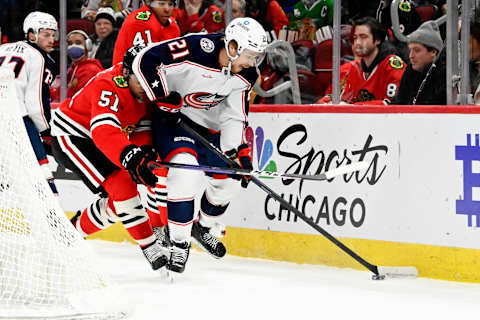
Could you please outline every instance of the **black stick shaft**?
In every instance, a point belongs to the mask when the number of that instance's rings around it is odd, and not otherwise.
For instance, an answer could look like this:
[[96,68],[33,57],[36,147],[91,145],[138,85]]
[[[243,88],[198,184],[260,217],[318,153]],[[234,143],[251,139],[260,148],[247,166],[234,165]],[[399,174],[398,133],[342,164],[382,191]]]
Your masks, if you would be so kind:
[[[316,224],[302,212],[293,206],[261,181],[258,178],[252,177],[252,182],[255,184],[277,201],[280,202],[283,207],[292,212],[306,223],[325,237],[362,265],[373,273],[378,275],[378,267],[368,262],[353,251],[321,227]],[[179,125],[197,139],[208,148],[229,164],[235,166],[236,162],[224,155],[224,153],[202,136],[190,127],[184,122],[180,121]]]

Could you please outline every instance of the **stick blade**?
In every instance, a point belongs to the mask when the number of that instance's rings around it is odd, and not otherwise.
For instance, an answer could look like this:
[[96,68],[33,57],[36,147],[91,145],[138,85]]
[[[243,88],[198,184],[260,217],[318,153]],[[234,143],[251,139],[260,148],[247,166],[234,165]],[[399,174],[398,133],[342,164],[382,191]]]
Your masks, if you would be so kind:
[[343,166],[339,167],[335,169],[325,172],[325,176],[327,180],[328,179],[348,173],[365,169],[369,166],[369,163],[365,161],[358,161],[360,162],[356,162]]
[[417,278],[418,276],[418,271],[415,267],[411,266],[403,267],[389,267],[379,266],[377,267],[379,275],[380,276],[384,276],[390,278]]

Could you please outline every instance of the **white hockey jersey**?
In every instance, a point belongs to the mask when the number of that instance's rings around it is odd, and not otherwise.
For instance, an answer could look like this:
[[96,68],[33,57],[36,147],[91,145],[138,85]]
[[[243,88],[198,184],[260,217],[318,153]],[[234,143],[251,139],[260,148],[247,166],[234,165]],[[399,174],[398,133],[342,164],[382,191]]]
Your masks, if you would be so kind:
[[11,68],[15,74],[15,78],[16,92],[20,110],[22,116],[29,116],[34,123],[38,131],[41,132],[49,128],[50,114],[50,98],[49,87],[53,81],[57,73],[55,62],[46,52],[42,50],[35,44],[22,41],[4,44],[0,46],[0,66]]
[[153,101],[158,97],[166,96],[172,91],[178,91],[184,98],[184,105],[181,112],[196,123],[213,131],[221,131],[220,146],[222,150],[229,150],[237,147],[245,141],[244,134],[248,112],[248,95],[257,78],[256,68],[243,69],[239,74],[229,75],[224,73],[218,61],[219,53],[224,44],[222,34],[192,34],[187,36],[156,44],[141,52],[135,59],[133,63],[133,70],[146,92],[149,99]]

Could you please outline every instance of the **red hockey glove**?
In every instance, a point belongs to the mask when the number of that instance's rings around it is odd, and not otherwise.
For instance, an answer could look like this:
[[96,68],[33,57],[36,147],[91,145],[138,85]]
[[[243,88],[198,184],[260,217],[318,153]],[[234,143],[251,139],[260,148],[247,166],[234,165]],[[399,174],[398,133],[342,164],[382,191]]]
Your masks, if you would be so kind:
[[120,161],[123,167],[125,167],[129,172],[133,180],[138,184],[143,184],[149,186],[154,187],[157,181],[157,177],[148,167],[148,162],[156,161],[158,157],[157,153],[153,147],[144,145],[146,146],[139,147],[133,144],[127,146],[121,153],[120,157]]
[[183,99],[181,95],[177,92],[173,90],[170,94],[164,97],[157,98],[157,99],[153,101],[155,102],[157,106],[160,110],[172,113],[178,113],[183,105]]
[[[225,153],[228,157],[238,163],[238,166],[242,169],[253,170],[252,161],[251,150],[247,144],[241,144],[237,149],[233,149],[226,152]],[[250,175],[246,175],[242,176],[238,175],[230,175],[234,179],[241,180],[241,185],[243,188],[247,188],[248,184],[252,178]]]

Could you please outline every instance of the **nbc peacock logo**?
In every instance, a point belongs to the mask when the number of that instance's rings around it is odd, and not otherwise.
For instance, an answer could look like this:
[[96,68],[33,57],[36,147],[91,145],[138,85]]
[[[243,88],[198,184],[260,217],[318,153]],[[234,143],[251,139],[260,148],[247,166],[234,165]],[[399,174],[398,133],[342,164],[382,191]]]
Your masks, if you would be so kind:
[[252,156],[257,159],[258,169],[262,171],[277,172],[277,166],[275,162],[271,159],[273,152],[273,142],[269,139],[265,139],[263,128],[259,126],[255,129],[255,134],[252,127],[248,127],[246,131],[246,137],[247,143],[252,151],[253,152]]

